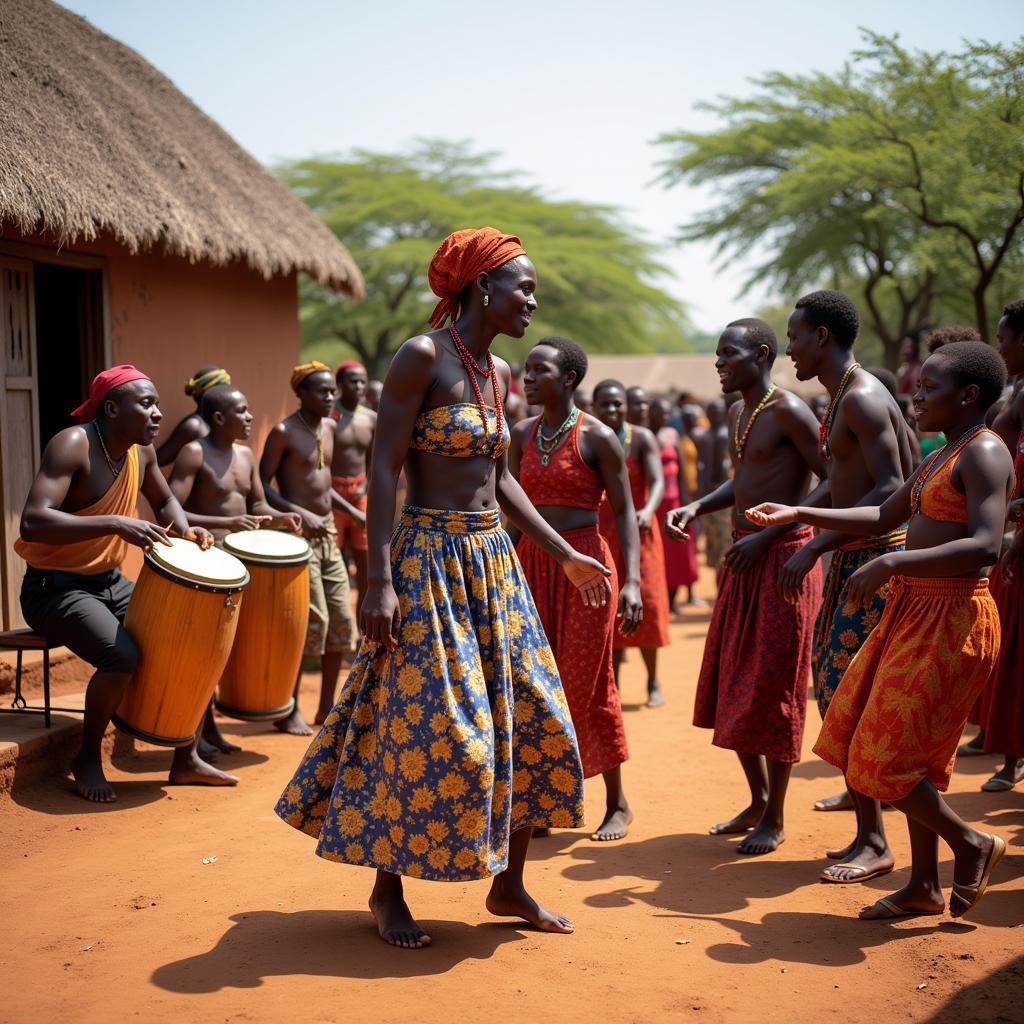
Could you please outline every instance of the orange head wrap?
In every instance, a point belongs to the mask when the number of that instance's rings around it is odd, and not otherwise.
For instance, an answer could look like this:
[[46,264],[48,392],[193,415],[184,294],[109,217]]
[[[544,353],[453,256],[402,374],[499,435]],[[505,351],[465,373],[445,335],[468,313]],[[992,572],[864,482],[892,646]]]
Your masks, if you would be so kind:
[[291,377],[291,387],[297,394],[301,385],[307,378],[313,374],[321,372],[331,372],[329,367],[325,364],[319,361],[314,360],[294,367]]
[[489,272],[518,257],[526,254],[518,237],[503,234],[491,226],[477,229],[466,229],[454,232],[443,241],[431,260],[428,277],[431,290],[440,298],[428,322],[434,328],[441,327],[448,318],[455,319],[459,309],[458,296],[479,274]]

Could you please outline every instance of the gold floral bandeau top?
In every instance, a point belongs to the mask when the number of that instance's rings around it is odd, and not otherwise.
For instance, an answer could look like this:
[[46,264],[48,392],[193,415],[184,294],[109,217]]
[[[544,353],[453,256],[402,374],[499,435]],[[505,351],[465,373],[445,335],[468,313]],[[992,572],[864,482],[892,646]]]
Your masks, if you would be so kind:
[[[416,419],[413,429],[410,448],[450,457],[490,456],[493,448],[497,425],[496,413],[492,407],[487,407],[487,424],[483,423],[479,406],[474,403],[455,403],[424,411]],[[504,453],[510,444],[510,435],[507,423],[503,421],[503,434],[500,444],[499,453]]]

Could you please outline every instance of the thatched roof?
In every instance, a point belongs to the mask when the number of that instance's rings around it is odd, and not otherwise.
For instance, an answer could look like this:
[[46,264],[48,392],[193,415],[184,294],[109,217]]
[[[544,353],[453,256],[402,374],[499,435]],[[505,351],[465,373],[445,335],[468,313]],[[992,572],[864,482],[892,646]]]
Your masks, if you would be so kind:
[[346,249],[300,200],[139,55],[50,0],[0,0],[0,225],[13,222],[22,232],[51,234],[66,244],[108,233],[133,252],[156,247],[191,260],[223,265],[242,260],[266,277],[302,269],[323,285],[361,296],[364,280]]

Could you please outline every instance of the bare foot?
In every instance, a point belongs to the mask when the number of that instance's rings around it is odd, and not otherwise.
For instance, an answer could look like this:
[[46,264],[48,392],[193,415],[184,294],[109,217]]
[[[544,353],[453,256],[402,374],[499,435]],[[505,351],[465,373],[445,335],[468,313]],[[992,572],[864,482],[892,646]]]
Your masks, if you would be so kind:
[[233,753],[241,751],[241,747],[227,740],[216,725],[208,728],[205,723],[199,739],[198,751],[201,757],[208,760],[211,752],[214,756],[218,753]]
[[848,791],[843,790],[843,793],[815,801],[813,808],[816,811],[824,812],[839,811],[852,811],[855,807]]
[[774,852],[785,840],[785,835],[780,824],[765,822],[761,821],[749,835],[736,846],[736,852],[740,854],[756,856]]
[[376,922],[380,938],[385,942],[396,947],[413,949],[429,946],[433,940],[417,924],[401,894],[390,897],[377,896],[376,891],[370,895],[369,908]]
[[502,917],[519,917],[542,931],[566,934],[571,933],[575,930],[572,922],[565,916],[553,913],[540,906],[529,894],[521,884],[516,885],[504,879],[503,874],[495,876],[485,904],[486,908],[492,915]]
[[309,736],[313,735],[313,729],[307,724],[297,705],[290,715],[282,719],[275,721],[274,725],[278,730],[287,734],[301,736]]
[[842,863],[829,866],[821,874],[821,880],[833,883],[853,883],[865,881],[889,873],[893,870],[895,862],[894,855],[887,845],[883,851],[878,851],[872,847],[862,845],[854,848],[844,859]]
[[666,702],[660,683],[657,680],[653,680],[648,683],[648,691],[647,708],[655,708],[663,706]]
[[78,793],[85,799],[95,802],[106,803],[113,802],[117,799],[115,791],[106,780],[100,760],[93,760],[79,754],[72,763],[72,771]]
[[712,825],[709,829],[709,835],[729,835],[749,832],[755,828],[760,821],[764,810],[764,806],[751,805],[730,820]]
[[202,759],[212,762],[216,760],[219,753],[219,749],[208,741],[201,735],[197,741],[197,752]]
[[598,829],[592,834],[591,839],[595,841],[612,841],[622,839],[628,834],[629,826],[635,817],[627,804],[626,806],[612,808],[607,810],[605,817]]
[[195,785],[232,786],[237,784],[239,780],[237,776],[230,775],[208,764],[193,749],[187,759],[176,755],[169,774],[169,782],[173,785]]
[[937,915],[942,913],[945,908],[941,890],[934,890],[930,887],[924,888],[910,884],[869,906],[862,908],[858,915],[861,920],[879,920],[918,915]]

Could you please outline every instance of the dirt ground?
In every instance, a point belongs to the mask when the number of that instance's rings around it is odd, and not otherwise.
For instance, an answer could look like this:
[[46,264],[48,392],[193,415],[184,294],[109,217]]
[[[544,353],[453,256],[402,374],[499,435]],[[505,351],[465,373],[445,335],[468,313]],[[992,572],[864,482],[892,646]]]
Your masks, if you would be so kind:
[[[0,804],[0,860],[5,874],[0,906],[0,1021],[31,1024],[48,1018],[71,1022],[385,1022],[526,1019],[644,1022],[656,1020],[1024,1022],[1024,792],[990,795],[977,792],[993,765],[982,757],[960,762],[951,801],[959,812],[1006,837],[1009,847],[989,894],[969,924],[926,918],[890,924],[857,921],[856,909],[905,882],[909,848],[900,815],[886,815],[900,869],[863,886],[826,886],[817,882],[824,848],[850,838],[852,814],[811,812],[812,800],[837,791],[836,773],[810,756],[818,718],[810,706],[804,762],[795,769],[789,800],[788,841],[775,856],[749,860],[733,854],[734,840],[710,837],[706,827],[741,808],[746,793],[734,754],[711,747],[708,734],[689,725],[708,612],[694,609],[672,626],[673,644],[661,657],[669,704],[660,710],[644,709],[640,658],[633,656],[624,668],[623,694],[632,753],[624,775],[637,820],[624,842],[597,845],[584,834],[564,832],[533,843],[528,877],[537,898],[575,918],[574,936],[544,935],[488,916],[482,906],[488,884],[406,883],[410,904],[435,941],[426,951],[393,950],[378,940],[366,908],[371,872],[316,859],[312,840],[283,825],[271,810],[306,743],[251,724],[224,723],[246,751],[220,760],[243,778],[235,791],[167,787],[168,752],[151,747],[119,760],[112,773],[121,800],[101,809],[76,798],[63,778],[25,787]],[[587,789],[588,821],[597,824],[604,803],[601,782],[593,779]],[[313,678],[307,678],[302,704],[312,712]]]

